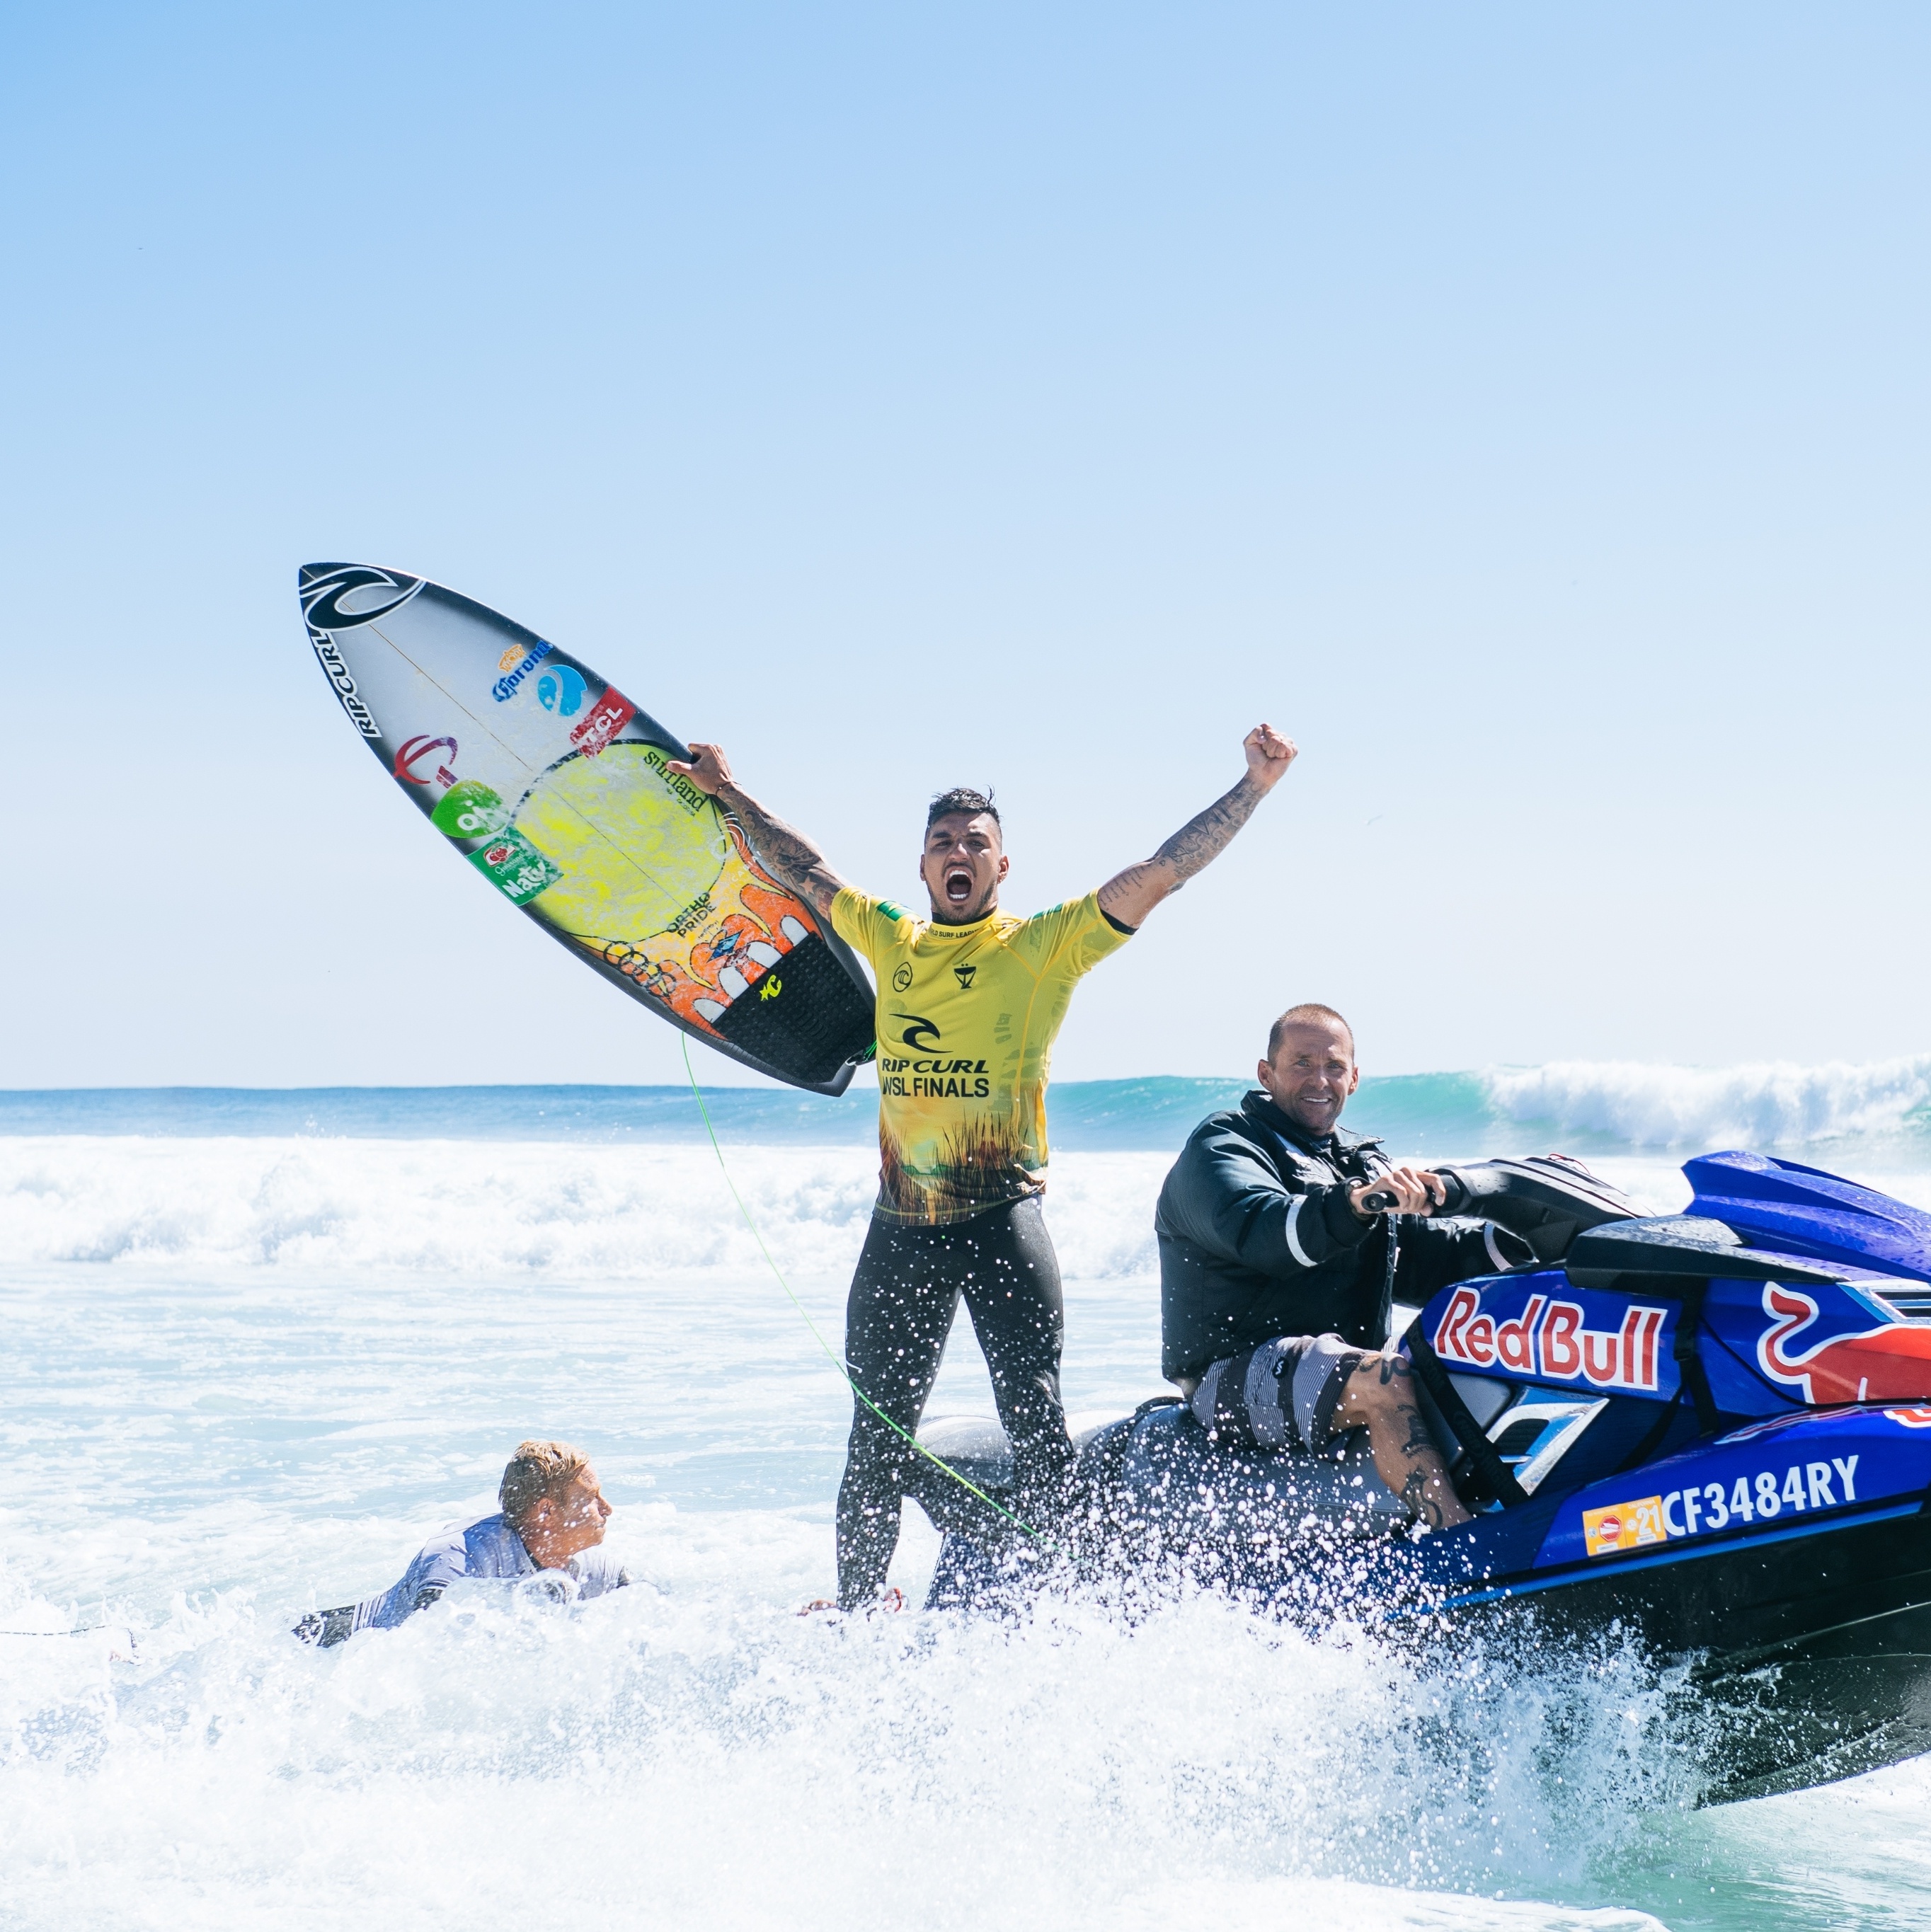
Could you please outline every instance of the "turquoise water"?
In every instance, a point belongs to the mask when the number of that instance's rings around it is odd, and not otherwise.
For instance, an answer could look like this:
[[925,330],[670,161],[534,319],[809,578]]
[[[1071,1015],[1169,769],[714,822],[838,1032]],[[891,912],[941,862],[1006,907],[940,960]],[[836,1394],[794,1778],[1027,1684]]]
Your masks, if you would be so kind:
[[[1595,1064],[1365,1078],[1348,1109],[1348,1125],[1420,1154],[1506,1153],[1542,1145],[1553,1136],[1573,1150],[1610,1153],[1651,1148],[1828,1144],[1931,1149],[1931,1055],[1870,1066],[1760,1066],[1710,1070]],[[692,1094],[686,1087],[475,1086],[426,1088],[230,1089],[209,1088],[0,1091],[0,1135],[308,1136],[680,1144],[698,1129]],[[1049,1092],[1051,1140],[1061,1150],[1176,1150],[1205,1112],[1236,1104],[1249,1083],[1240,1078],[1161,1078],[1056,1083]],[[837,1100],[770,1086],[712,1088],[707,1104],[721,1132],[749,1143],[864,1146],[875,1134],[876,1090],[864,1076]]]
[[[1764,1803],[1698,1811],[1666,1684],[1613,1644],[1583,1656],[1394,1655],[1359,1630],[1305,1637],[1209,1594],[1139,1605],[1055,1600],[1014,1625],[914,1616],[839,1625],[793,1614],[832,1582],[830,1521],[848,1399],[743,1228],[681,1089],[0,1094],[0,1440],[6,1450],[0,1616],[0,1924],[27,1928],[469,1923],[481,1910],[678,1925],[1137,1928],[1204,1914],[1222,1926],[1811,1928],[1931,1922],[1931,1764]],[[1532,1070],[1365,1084],[1353,1116],[1408,1151],[1470,1154],[1560,1138],[1660,1210],[1680,1204],[1683,1144],[1774,1144],[1931,1204],[1921,1062],[1877,1069]],[[1059,1088],[1049,1216],[1068,1277],[1068,1401],[1076,1412],[1117,1413],[1158,1390],[1150,1203],[1175,1144],[1237,1082],[1140,1081]],[[644,1581],[619,1598],[557,1612],[471,1599],[319,1656],[286,1634],[298,1615],[387,1585],[431,1530],[485,1512],[507,1449],[533,1432],[581,1440],[619,1507],[611,1537]],[[870,1103],[728,1089],[712,1096],[740,1186],[814,1320],[832,1341],[873,1189]],[[932,1412],[985,1412],[984,1369],[965,1332],[950,1349]],[[919,1592],[936,1539],[910,1508],[896,1576]]]

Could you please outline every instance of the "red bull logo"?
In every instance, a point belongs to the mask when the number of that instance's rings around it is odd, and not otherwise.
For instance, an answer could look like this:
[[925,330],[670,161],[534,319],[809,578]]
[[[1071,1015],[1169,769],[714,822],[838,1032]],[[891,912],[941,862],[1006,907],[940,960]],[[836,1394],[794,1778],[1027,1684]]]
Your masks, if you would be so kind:
[[1757,1342],[1758,1364],[1766,1377],[1776,1383],[1800,1389],[1804,1400],[1812,1406],[1866,1400],[1912,1402],[1931,1398],[1931,1330],[1897,1320],[1861,1331],[1830,1337],[1805,1348],[1794,1345],[1803,1332],[1819,1318],[1819,1304],[1815,1298],[1792,1287],[1772,1282],[1764,1288],[1763,1307],[1773,1322]]
[[1581,1302],[1531,1294],[1520,1316],[1504,1320],[1485,1311],[1481,1291],[1466,1286],[1456,1288],[1432,1339],[1435,1352],[1443,1360],[1482,1370],[1501,1370],[1546,1382],[1578,1383],[1596,1389],[1660,1394],[1659,1338],[1668,1312],[1664,1307],[1631,1304],[1623,1308],[1619,1325],[1613,1329],[1590,1328]]

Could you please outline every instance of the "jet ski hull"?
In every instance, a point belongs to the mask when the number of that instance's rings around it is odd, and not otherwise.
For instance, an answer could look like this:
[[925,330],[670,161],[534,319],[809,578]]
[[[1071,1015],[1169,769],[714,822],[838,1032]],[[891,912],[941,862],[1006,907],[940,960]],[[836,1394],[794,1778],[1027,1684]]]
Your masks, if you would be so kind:
[[[1084,1439],[1086,1516],[1062,1546],[1086,1567],[1164,1568],[1296,1616],[1363,1618],[1437,1646],[1446,1630],[1518,1632],[1541,1646],[1626,1636],[1674,1677],[1711,1802],[1824,1784],[1931,1750],[1931,1216],[1851,1183],[1761,1156],[1723,1154],[1692,1162],[1692,1214],[1647,1220],[1569,1183],[1550,1163],[1489,1163],[1458,1183],[1485,1215],[1524,1218],[1544,1244],[1537,1265],[1456,1284],[1434,1298],[1406,1335],[1429,1418],[1473,1522],[1410,1541],[1358,1438],[1336,1459],[1232,1450],[1216,1444],[1176,1399],[1161,1399]],[[920,1497],[946,1534],[932,1602],[993,1602],[1035,1570],[1039,1549],[934,1473]],[[982,1486],[1002,1480],[1001,1443],[960,1439]]]
[[1679,1698],[1707,1720],[1698,1742],[1704,1802],[1718,1802],[1807,1787],[1895,1762],[1931,1749],[1931,1516],[1921,1500],[1716,1548],[1655,1554],[1608,1570],[1502,1578],[1445,1598],[1437,1610],[1466,1627],[1513,1624],[1554,1643],[1572,1644],[1616,1630],[1636,1634],[1655,1663],[1689,1664]]

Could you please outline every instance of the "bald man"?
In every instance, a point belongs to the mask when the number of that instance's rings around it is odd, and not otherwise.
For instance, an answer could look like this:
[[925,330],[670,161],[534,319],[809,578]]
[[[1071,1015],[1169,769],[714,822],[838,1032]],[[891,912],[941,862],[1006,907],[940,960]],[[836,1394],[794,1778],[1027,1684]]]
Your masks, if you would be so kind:
[[[1228,1444],[1326,1454],[1350,1430],[1365,1428],[1378,1474],[1422,1523],[1443,1528],[1469,1520],[1417,1406],[1408,1361],[1387,1348],[1392,1300],[1420,1304],[1444,1285],[1531,1258],[1527,1244],[1485,1222],[1431,1223],[1446,1188],[1433,1172],[1387,1160],[1378,1142],[1347,1132],[1338,1120],[1359,1079],[1351,1028],[1332,1008],[1310,1003],[1291,1008],[1274,1022],[1254,1090],[1237,1109],[1213,1114],[1196,1129],[1163,1186],[1155,1219],[1162,1270],[1163,1372],[1183,1391],[1201,1424]],[[1369,1208],[1367,1197],[1384,1191],[1394,1202],[1389,1212]]]

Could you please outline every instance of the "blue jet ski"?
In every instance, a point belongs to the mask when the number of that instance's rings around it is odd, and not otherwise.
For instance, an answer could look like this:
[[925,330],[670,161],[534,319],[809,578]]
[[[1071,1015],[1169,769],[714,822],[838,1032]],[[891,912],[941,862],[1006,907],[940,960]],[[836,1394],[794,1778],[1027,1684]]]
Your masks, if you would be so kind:
[[[1534,1261],[1443,1290],[1407,1325],[1402,1340],[1457,1489],[1477,1517],[1463,1528],[1417,1538],[1356,1436],[1329,1458],[1220,1448],[1176,1396],[1077,1436],[1092,1533],[1063,1540],[1087,1565],[1166,1564],[1296,1614],[1370,1616],[1438,1643],[1442,1620],[1524,1627],[1537,1640],[1633,1632],[1658,1665],[1687,1664],[1689,1690],[1708,1716],[1704,1801],[1722,1802],[1824,1783],[1931,1750],[1931,1214],[1812,1168],[1735,1151],[1688,1162],[1694,1198],[1684,1215],[1649,1218],[1575,1163],[1554,1158],[1450,1166],[1450,1210],[1497,1222],[1529,1243]],[[996,1603],[1038,1570],[1016,1532],[929,1467],[914,1493],[946,1535],[929,1601],[936,1606]],[[920,1439],[984,1487],[1010,1482],[1010,1459],[996,1425],[932,1423]]]

